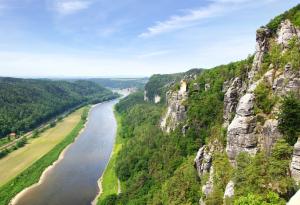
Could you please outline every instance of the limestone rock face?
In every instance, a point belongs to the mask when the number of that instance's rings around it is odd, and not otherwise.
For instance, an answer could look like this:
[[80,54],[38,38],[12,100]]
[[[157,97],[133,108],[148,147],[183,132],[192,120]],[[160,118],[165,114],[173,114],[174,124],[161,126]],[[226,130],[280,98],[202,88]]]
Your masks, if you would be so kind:
[[227,134],[227,143],[226,150],[230,160],[234,162],[235,157],[241,152],[247,152],[252,155],[257,152],[257,138],[254,132],[256,125],[256,118],[253,111],[254,107],[254,100],[255,98],[253,93],[246,93],[239,101],[235,116],[233,120],[228,127]]
[[254,106],[254,100],[255,98],[253,93],[248,93],[241,97],[241,98],[238,105],[237,112],[236,110],[237,115],[242,116],[249,116],[254,114],[253,110]]
[[162,118],[160,126],[162,130],[166,131],[168,133],[173,130],[182,122],[186,119],[186,112],[187,110],[185,105],[184,104],[188,97],[187,82],[185,81],[181,81],[181,86],[179,91],[168,91],[166,95],[167,105],[167,111],[164,117]]
[[196,156],[194,160],[194,164],[197,170],[199,177],[201,177],[206,173],[210,172],[210,171],[212,164],[212,153],[208,151],[208,146],[205,145],[199,149]]
[[234,183],[233,181],[229,181],[229,182],[226,186],[224,194],[224,199],[226,198],[230,198],[234,196]]
[[294,37],[300,37],[300,32],[296,28],[290,21],[291,20],[286,20],[281,23],[280,28],[277,33],[278,36],[277,43],[281,45],[283,49],[284,49],[288,48],[289,42],[289,40],[293,38]]
[[291,169],[291,174],[295,181],[298,183],[300,182],[300,137],[297,142],[294,146],[294,150],[291,164],[290,171]]
[[262,131],[259,136],[260,137],[259,142],[259,143],[262,147],[268,153],[270,153],[271,150],[273,145],[277,140],[278,139],[282,137],[282,134],[279,132],[278,127],[278,120],[274,119],[269,119],[267,120],[266,120],[263,126]]
[[[259,125],[257,122],[257,117],[254,112],[254,104],[255,98],[254,91],[259,84],[264,81],[271,86],[273,95],[278,96],[284,96],[290,92],[299,92],[300,84],[300,69],[296,73],[290,64],[287,64],[283,72],[277,71],[270,64],[270,69],[260,80],[255,80],[254,76],[260,71],[264,55],[268,52],[269,46],[269,38],[271,37],[271,33],[269,29],[263,27],[258,30],[256,39],[257,41],[256,50],[251,70],[248,74],[248,86],[245,94],[239,99],[235,113],[235,117],[229,125],[227,131],[227,142],[226,151],[232,163],[235,164],[235,157],[241,152],[247,152],[252,155],[256,154],[258,149],[265,149],[268,153],[272,146],[281,135],[278,130],[278,122],[274,119],[267,119],[263,125]],[[281,26],[277,33],[278,38],[276,40],[278,44],[282,45],[283,51],[287,47],[290,40],[294,37],[300,36],[298,30],[292,25],[290,21],[287,20],[282,22]],[[233,97],[235,93],[229,88],[225,94],[224,111],[224,118],[225,122],[228,122],[230,107],[234,107],[235,102],[234,98],[230,98],[230,93]],[[276,105],[272,111],[272,112],[276,117]]]
[[231,120],[233,113],[235,113],[238,102],[239,99],[241,94],[243,93],[242,80],[238,77],[234,79],[232,83],[228,86],[229,83],[225,82],[223,86],[223,91],[227,90],[226,91],[224,97],[224,111],[223,116],[224,122],[223,127],[228,127],[229,124]]
[[271,35],[271,31],[268,28],[262,27],[257,31],[256,36],[256,51],[254,56],[252,68],[250,72],[248,74],[249,81],[252,82],[255,75],[260,69],[262,64],[263,57],[264,55],[268,50],[269,45],[268,40],[269,39]]
[[300,83],[300,70],[297,71],[299,72],[295,72],[291,69],[293,69],[290,64],[287,64],[285,67],[284,72],[280,75],[275,78],[273,83],[272,85],[273,93],[279,96],[283,96],[290,92],[297,92],[299,91]]

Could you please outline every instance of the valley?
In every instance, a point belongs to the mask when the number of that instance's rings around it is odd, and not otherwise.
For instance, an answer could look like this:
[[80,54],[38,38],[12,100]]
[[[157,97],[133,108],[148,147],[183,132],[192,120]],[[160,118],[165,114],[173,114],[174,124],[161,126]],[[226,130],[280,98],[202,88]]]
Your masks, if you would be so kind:
[[[52,33],[51,40],[66,45],[69,56],[60,55],[53,69],[37,71],[54,77],[34,78],[0,77],[0,205],[300,205],[300,4],[279,1],[219,0],[198,2],[184,1],[171,1],[140,3],[132,1],[114,4],[119,8],[104,10],[106,2],[73,0],[60,0],[47,9],[47,13],[60,8],[55,23],[55,31],[59,26],[56,22],[73,23],[64,29],[63,34]],[[118,13],[120,7],[130,10],[115,23],[106,12]],[[96,32],[89,32],[87,23],[91,21],[97,26],[104,18],[109,27],[98,27]],[[144,32],[140,32],[138,21],[148,22],[150,15],[156,23],[151,26],[143,27]],[[72,30],[82,23],[80,32],[69,36]],[[176,15],[164,15],[168,8],[180,13]],[[32,65],[57,58],[53,53],[48,60],[35,61]],[[251,50],[247,43],[252,42],[256,50]],[[270,19],[270,12],[281,11]],[[179,68],[185,63],[192,69]],[[253,29],[257,22],[264,25]],[[20,61],[26,63],[29,58],[25,57]],[[85,16],[79,21],[74,21],[79,16]],[[95,5],[96,15],[90,5]],[[3,8],[0,1],[0,16]],[[42,60],[48,53],[39,56]],[[41,22],[50,20],[42,17]],[[134,32],[135,38],[128,39]],[[130,15],[134,21],[125,18]],[[138,13],[142,18],[135,18]]]

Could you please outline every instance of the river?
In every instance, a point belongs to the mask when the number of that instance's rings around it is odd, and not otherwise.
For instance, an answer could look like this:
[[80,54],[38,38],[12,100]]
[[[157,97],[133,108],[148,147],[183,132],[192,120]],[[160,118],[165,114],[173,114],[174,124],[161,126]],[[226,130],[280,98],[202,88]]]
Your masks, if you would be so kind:
[[56,164],[53,168],[48,171],[40,184],[29,189],[17,199],[15,205],[90,205],[93,200],[96,196],[99,190],[97,181],[101,176],[109,160],[114,143],[117,125],[113,112],[113,107],[119,100],[114,100],[96,105],[90,111],[87,124],[85,129],[78,137],[74,143],[70,145],[66,151],[63,159]]

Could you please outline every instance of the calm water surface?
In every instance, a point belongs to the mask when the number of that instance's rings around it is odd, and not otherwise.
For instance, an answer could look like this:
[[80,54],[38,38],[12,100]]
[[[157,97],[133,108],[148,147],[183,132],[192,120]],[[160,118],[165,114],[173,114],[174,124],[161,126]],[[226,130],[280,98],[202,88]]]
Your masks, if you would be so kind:
[[66,151],[64,159],[59,162],[55,167],[48,172],[42,184],[31,189],[17,201],[16,205],[90,205],[97,194],[98,190],[97,181],[101,176],[109,159],[113,146],[117,127],[113,112],[113,107],[117,102],[117,100],[112,101],[99,104],[92,108],[88,118],[87,126],[74,143]]

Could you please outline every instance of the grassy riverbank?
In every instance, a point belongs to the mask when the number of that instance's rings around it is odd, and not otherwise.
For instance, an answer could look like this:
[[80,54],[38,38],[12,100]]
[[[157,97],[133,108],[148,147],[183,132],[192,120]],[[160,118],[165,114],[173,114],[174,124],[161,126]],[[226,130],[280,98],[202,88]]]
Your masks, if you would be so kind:
[[[102,189],[100,195],[98,199],[97,205],[100,205],[103,200],[108,196],[111,195],[118,194],[119,191],[119,187],[118,178],[115,172],[115,168],[116,160],[118,154],[121,149],[124,142],[124,140],[121,136],[121,128],[122,130],[121,121],[121,117],[116,111],[114,112],[117,122],[117,132],[115,144],[112,153],[110,160],[101,178],[101,187]],[[122,190],[121,186],[120,190]]]
[[[69,144],[73,142],[83,128],[87,118],[88,108],[89,107],[85,107],[85,108],[81,110],[81,113],[79,117],[79,121],[77,120],[74,126],[71,127],[71,132],[65,133],[60,133],[64,138],[49,151],[40,158],[10,181],[3,185],[0,189],[0,205],[7,205],[13,197],[24,189],[38,182],[44,170],[49,166],[55,162],[58,158],[60,154]],[[61,126],[66,130],[67,126]],[[12,170],[7,170],[8,173]],[[54,129],[60,126],[58,125]],[[64,123],[65,119],[62,123]]]

